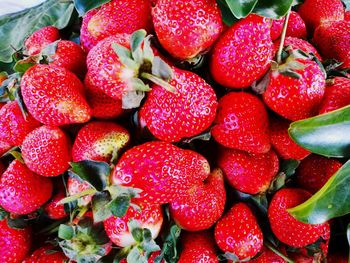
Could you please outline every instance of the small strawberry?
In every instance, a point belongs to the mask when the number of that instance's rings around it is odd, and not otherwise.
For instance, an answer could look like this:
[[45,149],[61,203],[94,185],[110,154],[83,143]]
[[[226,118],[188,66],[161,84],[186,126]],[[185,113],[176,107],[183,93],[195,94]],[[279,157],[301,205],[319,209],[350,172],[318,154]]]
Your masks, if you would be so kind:
[[51,126],[41,126],[27,135],[21,147],[23,160],[28,168],[37,174],[50,177],[59,175],[66,171],[69,167],[69,161],[71,161],[71,143],[69,138],[60,128]]
[[5,153],[13,147],[8,143],[1,140],[0,141],[0,156],[1,156]]
[[[80,193],[84,191],[84,190],[91,189],[91,185],[87,182],[82,180],[75,176],[71,175],[68,177],[67,186],[67,191],[69,196],[72,196]],[[80,206],[80,207],[88,205],[91,201],[92,199],[92,195],[87,195],[78,199],[78,206]]]
[[159,0],[156,5],[152,10],[153,24],[159,41],[166,51],[167,51],[174,57],[181,60],[190,59],[207,50],[215,41],[219,36],[223,29],[222,20],[220,10],[215,0],[201,0],[189,1],[183,0],[177,1]]
[[261,253],[258,257],[249,261],[249,262],[254,263],[286,263],[286,261],[281,257],[267,247],[263,246]]
[[338,252],[339,253],[328,254],[327,259],[327,263],[348,263],[348,258],[349,256],[341,252],[340,253]]
[[294,11],[291,11],[288,24],[287,27],[286,36],[291,37],[306,39],[307,37],[307,31],[306,26],[304,21],[298,13]]
[[294,207],[302,203],[312,196],[311,194],[304,190],[298,189],[291,189],[285,188],[278,191],[273,197],[268,210],[268,216],[272,230],[278,239],[287,245],[298,248],[306,246],[315,242],[322,236],[328,236],[330,229],[328,223],[313,225],[303,223],[298,221],[287,212],[287,209]]
[[68,258],[65,256],[63,252],[55,250],[55,248],[51,245],[45,245],[34,251],[30,256],[25,259],[22,263],[63,263],[68,262]]
[[211,132],[213,137],[217,142],[226,147],[238,149],[254,153],[265,153],[269,151],[270,147],[268,125],[268,116],[263,103],[255,96],[248,93],[240,92],[232,92],[227,94],[219,100],[219,105],[217,115]]
[[61,191],[54,195],[50,201],[44,206],[44,210],[47,215],[50,219],[57,220],[67,217],[68,215],[65,210],[63,204],[58,204],[59,201],[66,197],[66,196],[63,191]]
[[270,61],[273,56],[273,44],[270,35],[270,24],[268,19],[255,15],[250,15],[232,25],[222,36],[220,36],[213,49],[210,61],[210,72],[215,81],[224,86],[230,88],[247,88],[255,81],[261,78],[268,70],[270,66]]
[[323,185],[327,182],[329,178],[337,172],[341,167],[342,163],[337,160],[324,157],[317,155],[313,154],[302,160],[296,171],[297,181],[300,187],[310,192],[310,193],[314,193],[321,189]]
[[279,169],[279,162],[276,153],[272,150],[266,153],[258,154],[252,154],[234,149],[222,148],[219,153],[218,166],[222,169],[229,184],[236,189],[242,192],[252,194],[264,193],[269,187],[274,177],[276,176]]
[[0,220],[0,262],[9,263],[20,263],[25,257],[29,251],[31,246],[31,229],[27,227],[23,229],[14,229],[9,227],[6,219]]
[[224,210],[226,198],[226,193],[224,185],[224,180],[222,172],[220,169],[214,169],[213,171],[204,182],[194,186],[188,190],[188,195],[181,198],[170,203],[169,210],[172,217],[178,226],[188,231],[197,231],[210,228],[221,216]]
[[90,118],[91,111],[82,93],[83,89],[83,85],[80,81],[74,74],[63,68],[52,65],[35,65],[25,72],[21,81],[21,90],[24,101],[29,111],[33,116],[34,118],[47,125],[52,125],[57,126],[74,123],[80,123],[87,122]]
[[217,244],[221,250],[234,254],[238,260],[243,260],[251,258],[261,251],[263,244],[263,235],[255,217],[250,208],[244,203],[237,203],[218,221],[215,227],[215,239]]
[[29,56],[30,55],[36,55],[40,53],[45,46],[53,42],[54,42],[60,38],[58,29],[56,27],[52,26],[47,26],[40,29],[36,30],[33,34],[28,37],[24,43],[25,48]]

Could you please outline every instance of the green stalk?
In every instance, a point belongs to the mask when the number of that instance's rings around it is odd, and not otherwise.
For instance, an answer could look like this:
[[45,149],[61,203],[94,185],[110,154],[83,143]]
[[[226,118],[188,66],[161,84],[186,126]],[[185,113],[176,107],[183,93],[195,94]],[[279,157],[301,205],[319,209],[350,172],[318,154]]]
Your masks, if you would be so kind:
[[161,79],[160,78],[148,73],[144,72],[142,72],[141,75],[141,77],[150,81],[162,87],[168,91],[174,93],[178,92],[177,91],[176,88],[171,85],[167,82]]
[[281,39],[279,47],[277,54],[277,63],[280,64],[281,64],[282,60],[282,52],[284,45],[286,34],[288,23],[291,11],[291,8],[289,8],[288,12],[287,12],[283,26],[282,35],[281,34]]

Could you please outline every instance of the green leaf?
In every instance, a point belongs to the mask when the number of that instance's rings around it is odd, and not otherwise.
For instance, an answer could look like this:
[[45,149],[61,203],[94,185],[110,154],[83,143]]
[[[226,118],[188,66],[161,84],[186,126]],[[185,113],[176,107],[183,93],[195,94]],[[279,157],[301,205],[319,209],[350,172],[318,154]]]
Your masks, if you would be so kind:
[[7,63],[12,62],[12,55],[16,49],[17,50],[21,48],[25,39],[36,30],[49,25],[53,25],[61,29],[67,26],[74,11],[74,4],[69,1],[48,0],[43,3],[34,7],[17,13],[6,15],[0,17],[0,61]]
[[161,78],[163,80],[168,81],[172,79],[173,77],[173,72],[171,67],[163,60],[159,57],[158,56],[154,57],[152,65],[152,74],[157,77]]
[[296,168],[299,166],[300,162],[299,160],[289,159],[290,160],[285,160],[281,162],[280,167],[280,172],[283,172],[286,176],[288,178],[295,174]]
[[29,59],[21,60],[16,62],[13,68],[15,72],[23,73],[25,72],[31,67],[37,64],[36,63],[36,62],[31,59],[31,57],[27,58]]
[[109,202],[107,206],[110,210],[112,214],[118,217],[121,217],[125,215],[130,205],[130,195],[120,195],[110,202]]
[[135,52],[136,50],[141,48],[142,43],[144,40],[147,34],[147,33],[144,29],[140,29],[132,33],[132,34],[130,38],[130,45],[132,52]]
[[81,16],[86,15],[84,14],[90,10],[100,7],[103,4],[110,2],[112,0],[74,0],[74,3],[75,7],[79,14]]
[[101,222],[113,215],[112,214],[111,210],[108,208],[107,209],[107,205],[110,201],[109,196],[107,193],[99,193],[95,194],[92,200],[92,208],[94,220],[94,222]]
[[143,229],[141,228],[133,228],[131,231],[131,233],[136,242],[141,243],[143,240]]
[[94,240],[97,245],[103,245],[108,243],[109,241],[109,239],[105,231],[103,223],[94,223],[92,227],[90,235],[93,240]]
[[129,263],[133,262],[142,263],[148,263],[148,259],[144,256],[137,246],[134,246],[136,247],[132,248],[127,257],[127,262]]
[[162,262],[163,257],[166,261],[166,262],[173,263],[177,262],[179,255],[177,245],[178,247],[178,240],[180,236],[181,232],[181,228],[175,224],[171,226],[169,231],[166,236],[165,235],[163,246],[160,255],[155,258],[154,263],[158,263]]
[[64,225],[66,224],[61,224],[59,227],[58,233],[58,237],[65,240],[69,240],[73,238],[74,234],[74,230],[72,226]]
[[226,25],[230,26],[239,20],[236,18],[228,7],[225,1],[226,0],[217,0],[218,5],[221,11],[221,13],[223,21]]
[[259,0],[253,11],[253,13],[255,13],[265,17],[277,19],[282,17],[286,15],[288,11],[291,7],[293,3],[293,0],[283,0],[285,1],[277,0]]
[[28,227],[28,221],[23,218],[24,217],[21,217],[17,218],[9,218],[7,219],[7,223],[10,228],[17,229],[23,229],[27,227]]
[[289,133],[292,139],[298,144],[314,153],[330,157],[350,157],[350,106],[346,106],[346,107],[324,114],[311,118],[292,123],[289,129]]
[[350,213],[350,192],[349,188],[350,180],[350,161],[348,161],[336,172],[320,190],[309,199],[305,202],[295,207],[288,210],[294,217],[300,221],[311,224],[318,224],[326,222],[330,219],[344,215]]
[[250,14],[258,2],[258,0],[226,0],[226,3],[231,12],[233,13],[235,17],[239,19],[242,18],[243,18]]

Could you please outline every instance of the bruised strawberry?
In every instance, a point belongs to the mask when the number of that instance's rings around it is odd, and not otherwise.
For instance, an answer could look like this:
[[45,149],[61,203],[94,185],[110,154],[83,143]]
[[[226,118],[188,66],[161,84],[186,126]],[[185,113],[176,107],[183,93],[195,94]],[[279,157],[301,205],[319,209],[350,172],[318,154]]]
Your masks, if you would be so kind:
[[217,115],[211,132],[213,137],[217,142],[226,147],[238,149],[254,153],[266,153],[270,148],[268,125],[268,116],[265,108],[263,104],[256,96],[242,92],[232,92],[227,94],[219,100],[219,105]]
[[91,116],[91,111],[82,93],[83,89],[83,85],[80,81],[74,74],[63,68],[52,65],[46,65],[38,64],[26,71],[21,80],[21,90],[24,101],[29,111],[33,116],[34,118],[47,125],[61,126],[67,124],[87,122]]
[[287,28],[286,35],[288,37],[293,37],[297,38],[306,39],[307,37],[307,31],[306,26],[304,21],[298,13],[294,11],[291,11]]
[[46,245],[42,247],[41,247],[33,252],[29,257],[25,259],[22,263],[63,263],[68,262],[68,258],[65,256],[63,252],[55,250],[55,248],[51,245]]
[[197,231],[210,228],[221,216],[224,210],[226,195],[224,184],[224,180],[222,172],[220,169],[214,169],[213,171],[204,182],[194,186],[188,190],[188,195],[185,196],[170,203],[169,210],[172,217],[178,226],[188,231]]
[[37,30],[31,35],[27,38],[24,44],[26,50],[29,56],[30,55],[36,55],[40,53],[45,46],[53,42],[54,42],[60,38],[58,29],[56,27],[52,26],[47,26]]
[[29,170],[24,164],[17,160],[14,160],[3,174],[0,180],[0,204],[6,211],[17,214],[27,214],[35,211],[48,200],[51,196],[53,186],[50,179],[38,175]]
[[63,204],[58,204],[62,199],[66,197],[63,191],[61,191],[54,195],[52,199],[44,206],[44,210],[48,217],[51,219],[58,220],[67,217],[68,215],[65,210]]
[[261,253],[258,257],[249,261],[249,262],[254,263],[286,263],[286,261],[281,257],[271,250],[269,249],[265,246],[262,247]]

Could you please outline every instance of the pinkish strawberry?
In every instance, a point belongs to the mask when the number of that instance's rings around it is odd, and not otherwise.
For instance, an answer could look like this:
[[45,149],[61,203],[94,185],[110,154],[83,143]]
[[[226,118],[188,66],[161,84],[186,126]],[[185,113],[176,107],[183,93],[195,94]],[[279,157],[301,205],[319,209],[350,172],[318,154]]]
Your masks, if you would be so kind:
[[67,217],[68,215],[65,210],[63,204],[58,204],[59,201],[66,197],[66,196],[63,191],[60,191],[52,197],[52,199],[44,206],[44,210],[47,215],[50,219],[57,220]]
[[0,156],[1,156],[5,153],[13,147],[8,143],[1,140],[0,141]]
[[304,21],[298,13],[294,11],[291,11],[288,23],[286,34],[286,36],[290,37],[294,37],[304,39],[308,38],[307,37],[307,31],[306,26]]
[[[82,192],[88,189],[91,189],[91,185],[88,182],[84,181],[77,177],[72,175],[71,174],[68,178],[67,185],[67,191],[69,196],[73,196]],[[78,199],[78,206],[84,206],[88,205],[91,201],[92,199],[92,195],[87,195]]]
[[275,19],[271,20],[271,24],[270,33],[272,41],[274,41],[278,39],[281,36],[285,19],[285,17],[283,17],[279,19]]
[[56,27],[52,26],[47,26],[37,30],[31,35],[27,38],[24,44],[26,50],[29,55],[36,55],[40,53],[45,46],[53,42],[54,42],[60,38],[58,29]]
[[68,262],[68,258],[65,256],[63,252],[55,250],[55,248],[51,245],[45,245],[34,251],[30,256],[25,259],[22,263],[63,263]]

